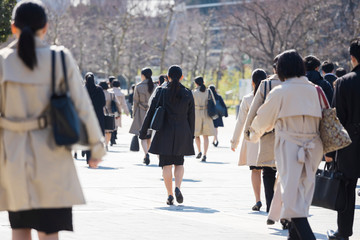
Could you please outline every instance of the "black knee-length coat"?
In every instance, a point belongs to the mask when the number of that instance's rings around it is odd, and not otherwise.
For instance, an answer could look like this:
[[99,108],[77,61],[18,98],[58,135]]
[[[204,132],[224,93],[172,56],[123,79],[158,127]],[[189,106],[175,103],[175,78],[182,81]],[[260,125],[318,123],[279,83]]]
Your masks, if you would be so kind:
[[331,105],[336,108],[337,116],[342,124],[348,132],[352,141],[352,142],[349,146],[339,150],[335,153],[329,153],[327,156],[335,157],[339,170],[348,178],[360,178],[360,65],[358,65],[349,73],[338,79],[335,83],[335,88],[334,97]]
[[[153,99],[145,117],[140,133],[140,139],[145,138],[147,131],[150,127],[151,121],[156,110],[156,106],[159,98],[161,97],[160,105],[164,104],[166,110],[164,122],[162,129],[156,132],[150,147],[149,152],[154,154],[171,156],[194,155],[194,149],[193,145],[195,121],[195,115],[194,100],[191,91],[180,84],[177,96],[174,102],[171,99],[170,89],[171,83],[169,85],[163,88],[158,88],[155,96]],[[165,94],[163,99],[161,94]]]

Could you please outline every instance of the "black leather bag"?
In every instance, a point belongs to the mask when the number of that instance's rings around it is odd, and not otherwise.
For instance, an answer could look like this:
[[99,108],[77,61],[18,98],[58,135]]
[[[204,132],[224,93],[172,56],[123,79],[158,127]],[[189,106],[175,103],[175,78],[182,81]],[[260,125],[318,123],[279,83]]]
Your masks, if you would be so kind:
[[[316,174],[316,178],[314,196],[313,195],[312,205],[332,210],[340,211],[340,212],[345,210],[347,205],[346,182],[342,173],[338,172],[336,167],[336,163],[334,161],[330,164],[326,164],[323,170],[318,170]],[[328,166],[328,169],[325,167]]]
[[[159,88],[160,94],[159,98],[157,102],[156,109],[154,114],[150,125],[150,129],[157,131],[159,131],[162,127],[164,123],[165,115],[166,111],[165,106],[165,99],[164,101],[165,96],[164,89]],[[160,103],[161,99],[162,101],[161,106]]]
[[88,143],[87,132],[85,127],[82,123],[79,117],[72,101],[69,95],[69,90],[66,66],[64,51],[60,51],[65,85],[65,93],[57,94],[55,91],[55,85],[56,60],[55,51],[53,50],[51,51],[52,59],[52,95],[50,101],[50,110],[53,132],[56,144],[62,146],[84,146],[83,150],[88,147]]
[[220,117],[226,116],[226,112],[227,112],[226,106],[223,106],[220,100],[216,100],[216,109],[218,116],[222,116]]
[[116,103],[117,102],[113,99],[116,97],[114,93],[113,96],[112,94],[113,98],[111,101],[111,107],[112,113],[118,113],[118,109]]
[[111,115],[105,115],[104,118],[104,126],[105,130],[115,130],[115,116]]
[[138,136],[134,135],[131,141],[130,147],[130,151],[138,152],[140,147],[139,148],[139,143]]
[[207,108],[208,116],[212,118],[213,119],[217,119],[219,117],[217,113],[216,102],[212,93],[211,90],[208,90],[208,103]]

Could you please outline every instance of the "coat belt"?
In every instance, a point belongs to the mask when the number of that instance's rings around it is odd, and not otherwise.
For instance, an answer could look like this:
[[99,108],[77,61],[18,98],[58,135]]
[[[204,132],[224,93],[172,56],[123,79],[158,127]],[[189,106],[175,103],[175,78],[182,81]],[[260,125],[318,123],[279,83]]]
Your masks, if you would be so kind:
[[48,125],[48,120],[46,116],[41,116],[41,117],[33,119],[15,120],[8,119],[4,117],[0,117],[0,128],[16,132],[23,132],[35,130],[42,129],[46,128]]

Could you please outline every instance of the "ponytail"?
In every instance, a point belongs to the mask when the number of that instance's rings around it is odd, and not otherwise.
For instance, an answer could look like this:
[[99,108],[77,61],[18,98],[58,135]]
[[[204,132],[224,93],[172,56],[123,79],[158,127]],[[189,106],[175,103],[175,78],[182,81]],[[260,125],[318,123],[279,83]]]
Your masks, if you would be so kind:
[[146,80],[147,78],[148,82],[147,84],[148,88],[148,92],[151,94],[153,92],[154,88],[154,84],[152,80],[152,70],[149,68],[143,68],[141,72],[142,76],[143,74]]
[[153,92],[154,88],[154,84],[151,78],[149,79],[148,80],[148,84],[147,82],[148,88],[148,92],[151,94]]
[[27,67],[33,70],[37,64],[36,50],[35,41],[35,35],[38,30],[42,29],[46,26],[47,22],[47,18],[46,14],[45,9],[41,1],[33,0],[26,1],[21,1],[17,3],[13,10],[12,17],[14,24],[21,32],[20,36],[18,40],[17,48],[17,52],[19,57],[24,63]]
[[195,83],[200,86],[200,90],[201,92],[205,92],[206,88],[205,84],[204,86],[204,81],[202,77],[199,76],[195,78]]
[[180,80],[182,76],[182,70],[179,66],[175,65],[174,65],[170,67],[168,71],[168,75],[171,80],[170,84],[169,84],[171,99],[172,102],[174,102],[178,94],[178,93],[180,86]]
[[22,60],[26,66],[28,66],[32,71],[37,64],[37,59],[35,49],[35,43],[34,34],[30,27],[25,26],[21,31],[21,33],[18,42],[18,47],[17,45],[18,51],[18,55]]

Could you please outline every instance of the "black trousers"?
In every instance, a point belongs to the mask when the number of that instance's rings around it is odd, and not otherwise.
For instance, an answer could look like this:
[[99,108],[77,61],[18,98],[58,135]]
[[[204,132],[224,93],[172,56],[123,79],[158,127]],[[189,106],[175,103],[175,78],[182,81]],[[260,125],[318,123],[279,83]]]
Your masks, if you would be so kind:
[[308,221],[307,218],[292,218],[290,223],[289,224],[289,231],[288,240],[316,240]]
[[357,184],[357,179],[347,179],[348,183],[346,186],[346,192],[348,199],[347,203],[346,210],[342,212],[338,212],[337,225],[338,223],[338,231],[340,235],[344,237],[348,237],[352,236],[353,232],[354,213],[355,209],[355,191]]
[[274,186],[276,179],[276,172],[277,172],[276,168],[268,167],[263,167],[263,181],[265,193],[266,203],[266,211],[269,212],[274,193]]

